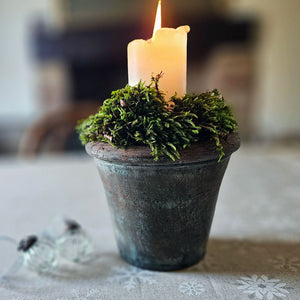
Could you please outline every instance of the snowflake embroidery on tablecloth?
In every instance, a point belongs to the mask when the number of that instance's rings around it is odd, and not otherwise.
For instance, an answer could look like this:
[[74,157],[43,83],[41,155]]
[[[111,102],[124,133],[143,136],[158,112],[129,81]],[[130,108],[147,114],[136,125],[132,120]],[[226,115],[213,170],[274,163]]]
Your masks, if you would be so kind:
[[98,289],[91,288],[93,289],[73,289],[72,292],[72,300],[83,300],[98,299],[100,300],[100,295],[99,297],[100,293]]
[[205,291],[204,286],[199,282],[194,280],[192,281],[188,281],[182,282],[179,286],[179,291],[183,294],[185,294],[191,296],[197,296],[201,294]]
[[134,289],[139,285],[143,283],[143,284],[147,284],[151,285],[157,283],[157,282],[153,277],[153,272],[148,271],[144,270],[131,266],[130,267],[116,268],[115,270],[115,274],[108,280],[111,282],[117,282],[122,285],[129,291]]
[[273,265],[275,269],[288,271],[293,272],[298,272],[300,269],[300,258],[296,257],[289,258],[281,256],[279,256],[269,259],[269,262]]
[[[77,300],[100,300],[103,298],[100,298],[100,292],[98,289],[92,288],[91,289],[85,288],[78,288],[80,289],[75,288],[71,290],[71,294],[68,299]],[[56,298],[56,300],[64,300],[66,299],[65,296],[64,297]]]
[[263,300],[263,299],[270,300],[274,299],[274,296],[279,298],[284,297],[289,293],[284,287],[286,286],[286,283],[281,282],[279,279],[270,279],[264,275],[260,276],[260,277],[255,274],[250,277],[240,277],[240,280],[237,280],[238,284],[239,284],[238,289],[243,290],[243,293],[248,294],[249,298],[254,296],[258,299]]

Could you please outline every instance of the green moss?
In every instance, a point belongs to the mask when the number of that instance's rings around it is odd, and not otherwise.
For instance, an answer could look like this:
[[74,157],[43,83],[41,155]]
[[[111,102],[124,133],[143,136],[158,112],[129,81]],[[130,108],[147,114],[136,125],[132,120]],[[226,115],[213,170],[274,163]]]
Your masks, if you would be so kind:
[[99,111],[85,120],[81,121],[77,127],[80,139],[83,145],[89,142],[100,141],[107,142],[116,147],[125,148],[132,145],[143,145],[151,148],[154,159],[157,160],[159,156],[165,155],[169,156],[172,160],[179,159],[179,151],[201,140],[215,140],[216,146],[219,152],[219,160],[224,156],[223,148],[220,142],[220,138],[224,137],[236,129],[237,124],[229,107],[225,104],[224,99],[220,93],[216,90],[198,95],[186,95],[182,98],[173,97],[172,100],[174,104],[170,107],[168,107],[163,94],[158,88],[159,75],[147,86],[141,82],[136,86],[132,87],[128,85],[124,88],[119,90],[113,91],[110,98],[105,100]]

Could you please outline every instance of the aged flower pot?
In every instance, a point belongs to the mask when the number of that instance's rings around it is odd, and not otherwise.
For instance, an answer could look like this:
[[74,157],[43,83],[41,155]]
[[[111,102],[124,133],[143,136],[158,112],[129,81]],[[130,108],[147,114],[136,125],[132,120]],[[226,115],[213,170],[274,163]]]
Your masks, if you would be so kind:
[[204,257],[208,238],[220,186],[225,171],[231,154],[239,148],[240,142],[237,133],[232,133],[222,143],[224,147],[225,156],[219,163],[214,143],[206,142],[195,144],[181,152],[181,159],[174,162],[165,156],[155,163],[148,147],[132,147],[126,150],[114,148],[106,143],[99,142],[86,144],[86,149],[89,155],[95,159],[105,190],[115,229],[116,238],[121,256],[129,263],[142,268],[165,271],[181,269],[195,264]]

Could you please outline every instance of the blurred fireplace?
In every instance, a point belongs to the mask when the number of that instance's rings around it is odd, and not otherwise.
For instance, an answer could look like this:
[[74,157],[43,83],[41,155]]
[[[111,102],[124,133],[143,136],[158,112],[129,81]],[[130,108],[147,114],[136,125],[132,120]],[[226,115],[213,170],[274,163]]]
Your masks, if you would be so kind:
[[[34,41],[35,57],[38,61],[40,65],[50,65],[54,62],[64,65],[70,78],[71,88],[71,101],[80,101],[86,99],[103,99],[109,96],[110,91],[124,86],[127,82],[127,44],[134,39],[151,37],[151,32],[149,29],[145,30],[141,22],[134,23],[128,23],[121,26],[117,25],[95,28],[67,29],[63,31],[51,31],[39,24],[35,28],[33,37]],[[253,22],[246,20],[232,20],[215,16],[198,20],[177,19],[176,24],[189,24],[192,29],[188,39],[188,71],[196,65],[205,65],[210,58],[210,56],[225,45],[241,46],[245,49],[251,49],[253,46]],[[174,27],[177,25],[169,25]]]

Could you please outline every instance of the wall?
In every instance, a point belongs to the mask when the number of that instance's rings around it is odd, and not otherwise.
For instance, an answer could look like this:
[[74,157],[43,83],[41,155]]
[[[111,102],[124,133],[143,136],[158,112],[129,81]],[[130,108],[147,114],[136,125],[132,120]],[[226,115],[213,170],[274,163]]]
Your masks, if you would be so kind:
[[255,121],[258,129],[257,136],[265,138],[279,138],[285,135],[291,136],[294,135],[300,136],[300,86],[299,82],[300,76],[300,33],[299,35],[300,21],[299,15],[300,7],[300,0],[230,0],[232,12],[237,15],[245,13],[255,15],[260,22],[261,29],[257,57],[257,80],[258,88],[256,98],[256,112]]
[[30,50],[29,35],[30,25],[36,16],[45,15],[49,12],[48,4],[48,0],[28,0],[24,1],[16,0],[0,0],[0,91],[0,126],[7,119],[14,117],[25,118],[33,114],[36,111],[34,77],[34,65],[31,59]]

